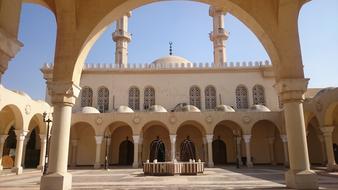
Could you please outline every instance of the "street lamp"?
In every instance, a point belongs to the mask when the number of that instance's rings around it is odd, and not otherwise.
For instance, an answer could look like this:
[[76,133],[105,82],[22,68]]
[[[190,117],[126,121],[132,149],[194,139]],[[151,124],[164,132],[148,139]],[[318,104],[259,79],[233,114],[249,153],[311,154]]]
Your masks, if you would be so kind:
[[43,169],[43,175],[46,175],[47,174],[48,164],[48,158],[49,148],[50,132],[50,123],[52,123],[52,120],[48,117],[47,119],[47,114],[45,111],[43,114],[43,122],[47,123],[46,141],[46,148],[45,159],[45,163]]
[[105,155],[105,169],[108,170],[109,169],[108,160],[108,141],[110,138],[109,133],[106,133],[104,137],[106,142]]
[[240,136],[240,131],[238,129],[234,129],[233,132],[233,133],[235,137],[235,147],[236,161],[236,167],[237,169],[240,168],[239,163],[238,153],[237,140]]

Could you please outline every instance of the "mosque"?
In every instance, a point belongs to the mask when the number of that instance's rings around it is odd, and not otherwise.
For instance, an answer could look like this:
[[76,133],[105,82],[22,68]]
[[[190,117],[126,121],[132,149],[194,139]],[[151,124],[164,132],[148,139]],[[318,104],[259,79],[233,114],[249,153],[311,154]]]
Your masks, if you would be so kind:
[[[291,154],[299,154],[288,149],[299,144],[290,145],[286,126],[291,122],[285,118],[292,118],[298,121],[298,112],[291,113],[293,104],[287,101],[293,95],[280,93],[285,86],[276,85],[276,70],[269,61],[227,62],[226,43],[230,36],[224,27],[224,16],[227,12],[212,5],[209,10],[209,14],[213,19],[213,28],[209,36],[213,46],[214,60],[210,63],[194,63],[184,58],[174,54],[171,42],[169,55],[159,58],[150,63],[134,65],[128,63],[128,44],[133,40],[128,30],[128,19],[131,15],[131,11],[117,19],[116,30],[112,35],[112,40],[116,43],[115,64],[87,64],[83,67],[79,85],[82,88],[72,88],[70,93],[80,90],[79,96],[71,110],[69,141],[65,140],[69,146],[67,164],[69,168],[85,167],[102,168],[106,166],[127,165],[138,168],[146,161],[152,161],[156,158],[162,161],[185,161],[191,159],[200,160],[210,167],[237,163],[243,167],[255,167],[255,165],[284,165],[292,168]],[[10,168],[19,175],[24,168],[44,168],[45,161],[47,125],[42,113],[47,112],[47,116],[57,123],[59,115],[52,117],[51,113],[61,108],[51,107],[54,100],[51,94],[59,93],[57,89],[48,88],[46,95],[46,102],[32,100],[26,93],[8,90],[1,85],[0,90],[0,123],[0,169]],[[309,89],[298,99],[304,99],[300,122],[305,126],[306,150],[311,164],[327,166],[327,170],[337,170],[338,152],[338,88]],[[48,86],[53,83],[54,64],[45,64],[41,69]],[[155,151],[153,142],[161,141],[161,151]],[[52,129],[51,136],[58,134]],[[291,116],[284,113],[287,108]],[[308,79],[304,79],[301,83],[307,83]],[[297,88],[302,85],[297,83]]]

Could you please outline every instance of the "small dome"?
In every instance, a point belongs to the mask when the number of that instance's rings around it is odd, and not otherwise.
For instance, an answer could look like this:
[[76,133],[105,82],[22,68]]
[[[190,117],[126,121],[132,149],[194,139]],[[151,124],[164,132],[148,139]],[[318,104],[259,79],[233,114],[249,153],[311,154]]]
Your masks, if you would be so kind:
[[179,56],[170,55],[168,56],[162,57],[152,62],[153,65],[158,66],[164,65],[166,66],[170,65],[172,67],[176,67],[176,63],[178,66],[179,67],[188,67],[188,65],[191,65],[191,62],[184,58]]
[[254,105],[250,107],[250,111],[257,112],[270,112],[271,110],[265,106],[263,105]]
[[216,107],[216,111],[227,112],[235,112],[235,111],[231,106],[225,105],[220,105]]
[[92,113],[100,113],[96,108],[87,106],[85,108],[84,106],[80,112],[83,113],[89,114]]
[[163,106],[159,105],[154,105],[150,107],[149,110],[151,112],[167,112],[167,111]]
[[130,108],[127,106],[122,105],[118,107],[116,111],[120,113],[133,113],[134,111]]
[[200,109],[195,106],[191,105],[187,105],[183,107],[182,111],[185,112],[201,112]]

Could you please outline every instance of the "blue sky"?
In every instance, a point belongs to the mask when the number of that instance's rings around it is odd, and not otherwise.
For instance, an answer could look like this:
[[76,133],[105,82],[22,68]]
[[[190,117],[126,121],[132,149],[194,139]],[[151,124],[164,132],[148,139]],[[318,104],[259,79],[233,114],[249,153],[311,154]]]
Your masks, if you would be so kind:
[[[155,3],[133,10],[129,25],[129,30],[134,37],[129,45],[129,62],[134,64],[143,63],[149,63],[162,56],[168,55],[169,41],[174,42],[174,54],[184,57],[193,62],[212,62],[212,45],[207,34],[212,30],[212,21],[208,14],[208,5],[194,2],[181,1]],[[45,62],[53,63],[56,33],[56,20],[50,11],[37,5],[23,4],[19,35],[19,40],[25,44],[18,54],[11,62],[2,82],[5,87],[25,92],[35,99],[44,99],[45,93],[45,82],[39,69]],[[338,86],[338,0],[312,0],[302,8],[299,19],[299,29],[305,75],[310,79],[309,87],[317,87]],[[227,56],[229,61],[244,61],[265,60],[269,58],[264,48],[252,32],[236,18],[231,15],[227,14],[225,18],[225,27],[230,33],[227,45]],[[115,47],[111,35],[115,27],[113,23],[94,45],[87,58],[87,63],[114,63],[114,55]]]

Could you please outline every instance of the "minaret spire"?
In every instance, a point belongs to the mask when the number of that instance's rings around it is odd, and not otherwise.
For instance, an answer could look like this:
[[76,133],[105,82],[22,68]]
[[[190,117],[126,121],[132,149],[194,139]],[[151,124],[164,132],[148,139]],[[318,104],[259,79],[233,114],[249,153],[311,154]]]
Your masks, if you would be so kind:
[[169,55],[172,55],[172,46],[173,42],[170,41],[169,44]]
[[221,64],[225,62],[226,62],[226,51],[225,47],[226,41],[228,38],[228,33],[224,28],[224,16],[226,13],[221,9],[217,7],[211,6],[210,6],[209,10],[209,14],[213,19],[213,30],[209,35],[210,39],[213,43],[214,53],[214,64],[217,65]]
[[115,65],[116,64],[121,66],[122,65],[126,66],[128,63],[128,44],[131,40],[131,35],[128,31],[128,19],[131,15],[131,12],[128,12],[128,13],[124,15],[119,19],[116,22],[116,29],[114,33],[113,34],[113,39],[115,43],[116,41],[115,61]]

